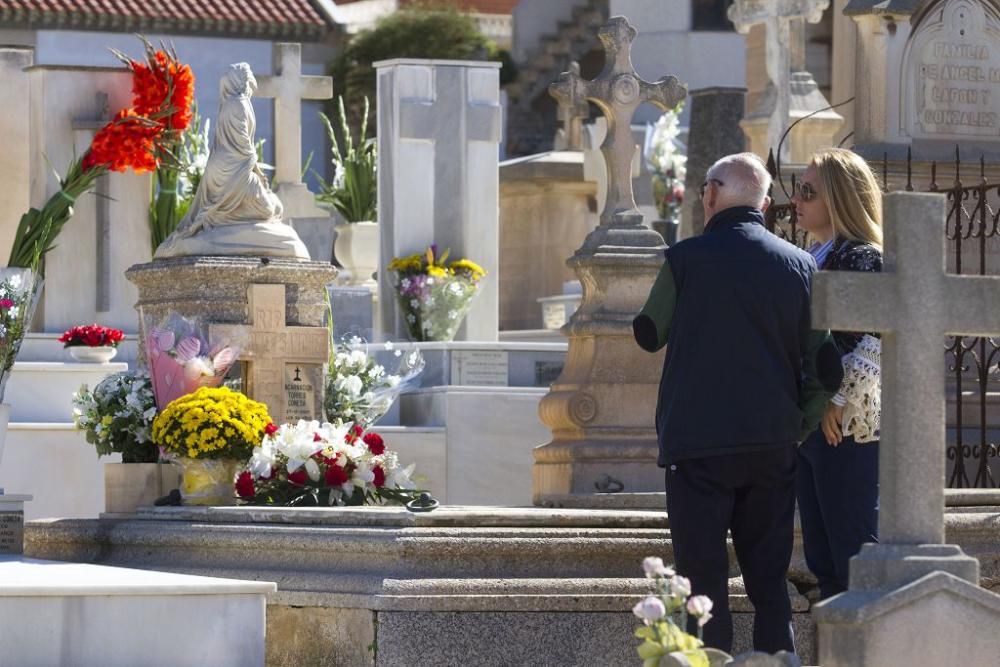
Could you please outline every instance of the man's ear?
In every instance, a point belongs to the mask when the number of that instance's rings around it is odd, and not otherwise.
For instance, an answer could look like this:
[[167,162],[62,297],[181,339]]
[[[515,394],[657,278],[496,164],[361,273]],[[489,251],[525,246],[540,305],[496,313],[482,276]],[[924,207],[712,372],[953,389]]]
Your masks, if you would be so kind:
[[760,209],[762,212],[766,212],[766,211],[769,207],[772,201],[770,197],[769,196],[765,196],[765,197],[762,204]]

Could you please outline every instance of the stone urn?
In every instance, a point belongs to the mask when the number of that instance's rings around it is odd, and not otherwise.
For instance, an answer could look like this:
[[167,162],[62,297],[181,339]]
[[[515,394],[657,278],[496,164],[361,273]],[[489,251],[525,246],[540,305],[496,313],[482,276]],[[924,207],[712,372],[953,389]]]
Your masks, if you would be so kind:
[[72,346],[68,348],[71,356],[78,362],[87,363],[108,363],[117,355],[117,348],[110,346]]
[[377,283],[373,276],[378,269],[380,250],[380,240],[378,223],[370,221],[344,222],[336,224],[337,236],[335,242],[335,254],[338,260],[351,275],[346,279],[346,285],[367,287],[372,290],[376,289]]
[[171,490],[180,488],[182,471],[179,467],[169,463],[104,463],[105,513],[133,513],[140,507],[153,505],[155,500],[168,494]]

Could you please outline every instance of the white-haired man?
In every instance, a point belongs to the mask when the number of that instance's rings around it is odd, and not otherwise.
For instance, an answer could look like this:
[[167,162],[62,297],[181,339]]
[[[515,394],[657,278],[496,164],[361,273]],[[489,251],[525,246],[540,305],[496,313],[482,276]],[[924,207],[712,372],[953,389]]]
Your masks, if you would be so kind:
[[809,254],[767,232],[763,223],[771,180],[763,162],[751,153],[722,157],[708,171],[700,192],[707,223],[703,235],[683,241],[666,250],[666,259],[647,302],[633,323],[635,339],[650,352],[668,346],[656,413],[660,466],[666,468],[667,502],[676,569],[691,580],[693,592],[712,598],[714,617],[705,627],[705,643],[730,652],[733,632],[728,603],[728,555],[725,536],[730,531],[748,595],[755,608],[754,649],[771,653],[794,650],[786,577],[792,549],[795,494],[796,443],[818,424],[827,399],[838,389],[841,373],[839,359],[827,333],[810,331],[810,281],[817,264]]

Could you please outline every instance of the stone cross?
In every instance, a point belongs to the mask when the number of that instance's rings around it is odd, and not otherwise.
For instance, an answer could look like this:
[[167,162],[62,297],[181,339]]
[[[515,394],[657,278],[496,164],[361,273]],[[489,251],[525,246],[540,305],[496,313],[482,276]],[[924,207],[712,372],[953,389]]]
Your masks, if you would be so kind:
[[[301,379],[302,365],[323,366],[329,359],[329,335],[326,327],[298,326],[286,326],[285,286],[281,284],[253,284],[248,289],[249,340],[238,359],[247,362],[246,383],[245,389],[248,396],[267,405],[272,419],[279,424],[294,418],[322,419],[323,384],[320,380],[303,403],[298,400],[300,392],[290,383]],[[210,324],[209,339],[233,338],[246,325]],[[286,373],[297,376],[286,381]]]
[[296,43],[276,43],[273,48],[273,75],[257,77],[258,87],[255,95],[260,98],[274,98],[275,119],[274,142],[275,166],[274,182],[276,191],[286,208],[285,217],[308,217],[323,214],[316,206],[309,207],[313,200],[306,187],[301,181],[301,172],[303,167],[301,126],[302,122],[302,100],[326,100],[333,96],[332,78],[328,76],[302,76],[301,45]]
[[[775,98],[775,107],[771,114],[768,126],[767,143],[775,150],[790,121],[791,95],[790,76],[792,69],[804,69],[804,62],[792,62],[793,53],[798,54],[796,60],[804,60],[804,44],[799,44],[804,38],[804,33],[798,30],[793,44],[791,25],[806,20],[811,23],[818,23],[831,0],[734,0],[728,11],[728,16],[739,33],[747,34],[753,25],[764,24],[766,28],[765,47],[765,65]],[[789,152],[788,142],[782,145],[780,159],[787,160]]]
[[820,272],[815,276],[812,289],[814,326],[847,331],[876,331],[882,333],[882,409],[880,459],[879,541],[883,544],[943,544],[944,538],[945,422],[943,344],[946,335],[983,336],[1000,334],[1000,276],[963,276],[946,274],[944,196],[932,194],[894,193],[885,196],[885,252],[883,273]]
[[[584,121],[589,117],[589,105],[586,99],[560,99],[558,106],[558,116],[561,126],[556,136],[555,145],[556,150],[580,151],[584,149],[583,128]],[[580,65],[575,61],[570,64],[570,76],[580,77]]]
[[[96,271],[95,300],[95,310],[99,313],[107,313],[111,307],[111,236],[109,174],[104,174],[96,179],[95,187],[96,211],[95,219],[96,241],[95,265]],[[94,134],[110,120],[109,97],[107,93],[97,92],[95,96],[95,113],[88,118],[74,118],[72,130],[85,133],[89,144]]]
[[601,217],[601,224],[607,226],[619,215],[640,215],[635,202],[632,184],[632,160],[636,147],[631,128],[631,120],[636,109],[643,103],[650,103],[665,111],[672,109],[685,99],[688,90],[673,76],[667,76],[654,83],[647,82],[638,77],[631,61],[631,48],[637,32],[624,17],[618,16],[613,18],[599,30],[598,36],[606,52],[604,69],[594,81],[584,81],[577,72],[565,72],[550,87],[550,93],[562,105],[577,107],[587,101],[593,102],[600,108],[607,120],[609,130],[601,148],[608,174],[608,195]]

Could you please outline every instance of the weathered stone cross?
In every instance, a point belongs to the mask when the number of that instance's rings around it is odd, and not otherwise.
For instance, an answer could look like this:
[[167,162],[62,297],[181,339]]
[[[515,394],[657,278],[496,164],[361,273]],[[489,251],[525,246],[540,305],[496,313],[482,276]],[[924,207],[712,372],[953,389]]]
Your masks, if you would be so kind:
[[607,136],[601,147],[608,173],[608,194],[604,210],[601,215],[601,225],[611,225],[618,215],[640,215],[634,199],[631,170],[632,158],[636,148],[630,124],[635,111],[642,103],[650,103],[665,111],[675,108],[687,96],[687,89],[673,76],[667,76],[654,83],[647,82],[638,77],[631,61],[631,48],[637,32],[623,16],[615,16],[597,32],[606,53],[604,71],[593,81],[584,81],[577,72],[565,72],[550,87],[550,93],[562,105],[577,107],[589,100],[601,109],[608,122]]
[[819,272],[813,282],[813,324],[818,327],[854,331],[877,331],[882,333],[882,419],[881,424],[879,545],[939,545],[944,543],[945,423],[943,343],[946,334],[980,336],[1000,334],[1000,276],[963,276],[946,274],[944,196],[934,194],[894,193],[885,197],[885,252],[883,273]]
[[273,48],[273,75],[257,77],[258,87],[255,95],[260,98],[274,98],[275,122],[274,138],[275,172],[274,177],[275,189],[286,206],[286,217],[301,217],[306,213],[315,215],[314,211],[299,212],[291,199],[298,195],[306,195],[308,203],[312,201],[311,196],[304,192],[285,195],[280,190],[305,190],[305,185],[301,183],[302,159],[302,99],[325,100],[331,98],[333,93],[332,78],[328,76],[302,76],[301,45],[296,43],[276,43]]
[[[249,367],[245,377],[247,395],[267,405],[272,419],[278,424],[297,418],[322,419],[323,383],[313,387],[312,395],[302,402],[298,401],[300,389],[286,386],[286,366],[291,366],[297,377],[288,379],[302,381],[298,374],[305,371],[299,364],[309,364],[320,367],[328,361],[329,335],[325,327],[286,326],[285,286],[281,284],[253,284],[248,289],[248,308],[250,337],[239,357],[239,361],[245,361]],[[209,328],[209,340],[216,340],[235,337],[247,325],[211,324]],[[289,406],[289,398],[294,390],[298,406]]]
[[[556,137],[555,148],[559,150],[579,151],[583,149],[583,124],[589,115],[589,105],[585,99],[568,99],[564,98],[558,100],[558,118],[561,124],[560,130]],[[580,77],[580,65],[575,61],[570,64],[570,75]]]
[[[822,14],[829,6],[831,0],[734,0],[728,11],[728,17],[740,34],[747,34],[753,25],[762,24],[766,25],[765,52],[765,66],[775,97],[775,106],[769,118],[767,141],[772,148],[777,149],[781,136],[789,125],[791,99],[790,74],[792,69],[804,69],[804,44],[794,43],[790,24],[804,20],[817,24],[822,18]],[[789,143],[782,145],[780,159],[788,160]],[[792,63],[793,48],[798,52],[802,62]],[[804,34],[795,34],[796,42],[804,40]]]

